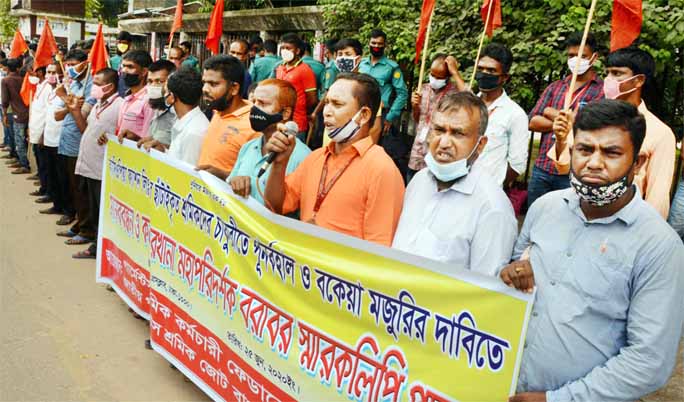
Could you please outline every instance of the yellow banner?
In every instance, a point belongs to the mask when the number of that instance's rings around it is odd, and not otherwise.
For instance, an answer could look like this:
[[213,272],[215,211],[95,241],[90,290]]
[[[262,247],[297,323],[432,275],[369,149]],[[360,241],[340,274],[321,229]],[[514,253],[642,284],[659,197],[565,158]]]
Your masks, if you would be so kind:
[[257,202],[233,195],[226,183],[157,152],[150,154],[137,150],[130,142],[123,145],[109,140],[103,178],[98,258],[98,281],[110,284],[135,311],[149,319],[153,347],[215,400],[388,401],[504,401],[515,389],[527,322],[534,297],[509,289],[499,280],[383,247],[271,213]]

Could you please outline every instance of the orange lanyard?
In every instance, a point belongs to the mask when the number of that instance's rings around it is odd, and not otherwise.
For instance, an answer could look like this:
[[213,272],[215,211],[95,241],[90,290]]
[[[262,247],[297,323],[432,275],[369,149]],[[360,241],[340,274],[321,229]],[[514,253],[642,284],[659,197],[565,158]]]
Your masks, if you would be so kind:
[[358,155],[354,155],[335,175],[328,184],[326,187],[325,182],[327,177],[328,169],[328,162],[330,155],[329,153],[326,157],[321,177],[319,184],[318,192],[314,209],[314,217],[320,209],[324,200],[325,200],[332,188]]

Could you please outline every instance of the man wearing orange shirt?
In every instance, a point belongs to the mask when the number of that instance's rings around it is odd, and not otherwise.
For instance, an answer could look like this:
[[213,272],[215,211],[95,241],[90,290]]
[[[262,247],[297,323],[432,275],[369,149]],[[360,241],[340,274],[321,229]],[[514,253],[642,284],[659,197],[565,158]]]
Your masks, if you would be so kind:
[[301,220],[342,233],[387,246],[391,245],[402,208],[404,192],[403,179],[392,160],[381,147],[374,144],[369,134],[380,104],[380,89],[378,84],[371,76],[355,73],[344,73],[339,76],[326,95],[324,111],[324,124],[332,141],[328,146],[315,151],[306,158],[293,173],[285,177],[286,167],[295,145],[295,137],[283,134],[284,128],[274,133],[265,146],[266,151],[276,153],[266,187],[265,198],[275,213],[286,214],[300,209]]
[[229,176],[235,164],[242,145],[260,135],[252,130],[249,117],[252,104],[241,97],[241,84],[244,78],[244,68],[241,62],[235,57],[226,55],[219,55],[207,59],[203,66],[203,93],[205,100],[209,102],[209,107],[216,111],[212,118],[203,143],[198,163],[198,169],[206,171],[224,180]]

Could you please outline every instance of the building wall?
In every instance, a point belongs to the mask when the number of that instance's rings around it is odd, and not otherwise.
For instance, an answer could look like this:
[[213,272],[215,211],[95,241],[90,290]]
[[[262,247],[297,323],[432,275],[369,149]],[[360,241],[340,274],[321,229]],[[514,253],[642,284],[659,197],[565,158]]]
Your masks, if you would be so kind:
[[[56,41],[61,44],[70,46],[75,42],[83,39],[83,35],[82,30],[84,26],[84,22],[50,17],[49,23]],[[19,30],[27,41],[38,37],[43,29],[45,19],[39,15],[37,16],[23,16],[19,17]]]
[[85,13],[85,0],[22,0],[20,6],[21,8],[34,11],[40,11],[77,17],[84,17]]

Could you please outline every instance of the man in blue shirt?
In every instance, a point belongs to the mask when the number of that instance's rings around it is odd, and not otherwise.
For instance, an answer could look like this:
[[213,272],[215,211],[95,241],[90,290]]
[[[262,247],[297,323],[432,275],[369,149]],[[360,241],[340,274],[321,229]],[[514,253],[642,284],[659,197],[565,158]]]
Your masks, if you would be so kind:
[[[266,79],[259,84],[254,93],[255,101],[250,114],[250,121],[253,131],[262,132],[262,136],[248,142],[242,146],[235,165],[227,180],[235,193],[244,197],[252,197],[263,204],[264,200],[261,194],[265,189],[270,169],[265,172],[261,177],[257,178],[258,172],[268,157],[263,146],[278,129],[282,129],[282,123],[291,121],[296,101],[296,92],[292,84],[284,80],[272,79]],[[310,149],[297,138],[294,151],[288,162],[286,173],[291,173],[310,153]],[[260,190],[256,187],[258,179]]]
[[665,385],[676,363],[684,313],[684,246],[659,213],[644,201],[633,183],[635,174],[644,164],[646,155],[638,155],[645,136],[646,121],[633,105],[617,100],[600,100],[588,104],[581,109],[574,124],[575,141],[571,149],[570,189],[548,193],[531,205],[512,257],[517,260],[527,253],[530,260],[517,261],[500,271],[501,279],[510,286],[530,293],[536,284],[537,292],[527,333],[516,396],[509,401],[635,401]]
[[277,50],[277,43],[271,39],[264,41],[263,48],[265,53],[264,56],[258,57],[253,61],[249,69],[249,72],[252,78],[253,82],[258,83],[270,77],[276,66],[280,63],[280,59],[276,56]]

